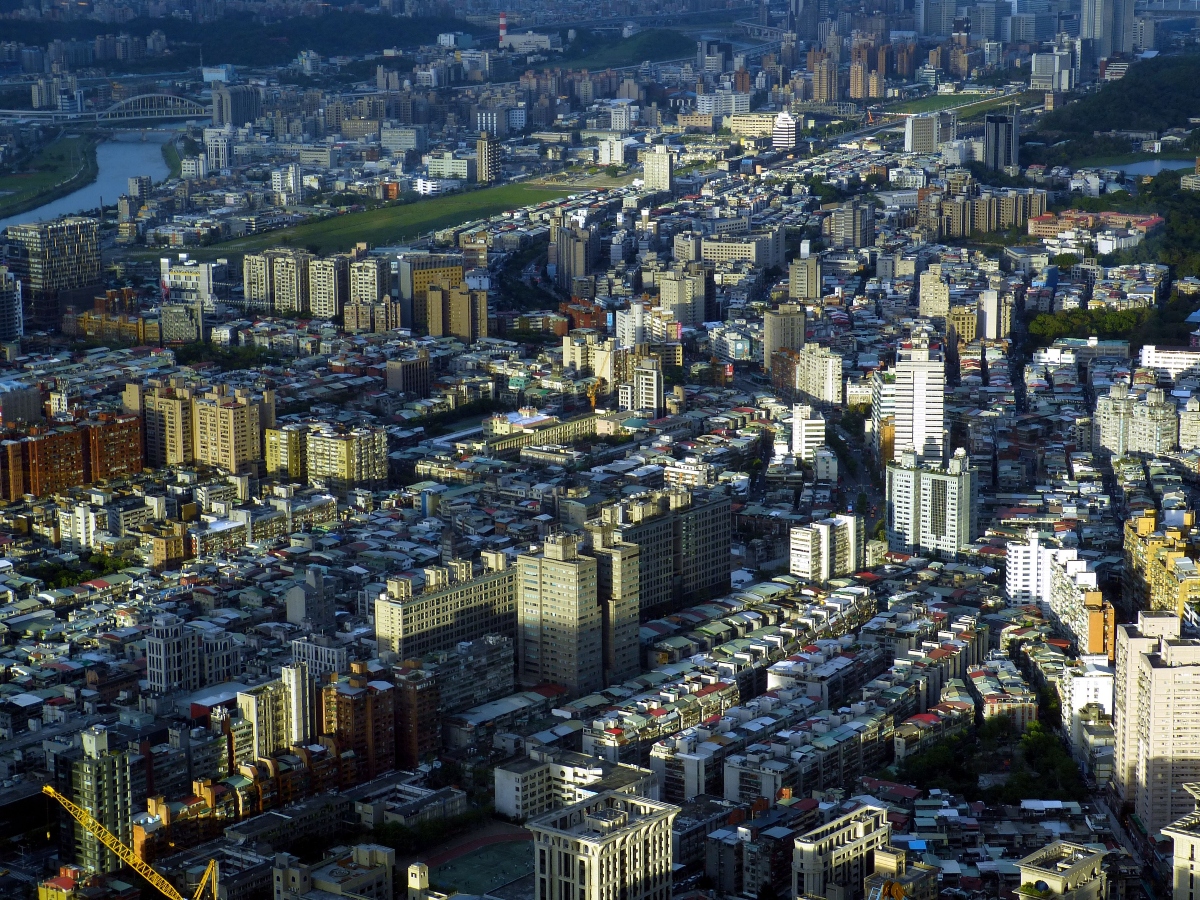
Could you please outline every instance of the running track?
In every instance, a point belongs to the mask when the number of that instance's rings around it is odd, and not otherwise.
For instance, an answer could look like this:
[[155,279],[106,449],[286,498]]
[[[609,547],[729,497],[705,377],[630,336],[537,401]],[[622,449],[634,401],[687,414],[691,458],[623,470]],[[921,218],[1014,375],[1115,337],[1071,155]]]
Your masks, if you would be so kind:
[[534,838],[531,833],[525,831],[520,833],[514,832],[490,835],[482,837],[460,844],[427,858],[424,862],[432,869],[486,846],[500,843],[524,841],[530,841]]

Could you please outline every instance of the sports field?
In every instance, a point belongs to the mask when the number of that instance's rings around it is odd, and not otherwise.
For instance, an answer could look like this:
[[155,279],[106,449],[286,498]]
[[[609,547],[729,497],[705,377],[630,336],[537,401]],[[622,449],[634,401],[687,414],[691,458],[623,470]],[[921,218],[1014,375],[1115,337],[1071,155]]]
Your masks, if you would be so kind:
[[509,185],[425,199],[405,205],[393,205],[361,212],[350,213],[208,246],[193,255],[204,258],[242,254],[277,246],[312,248],[324,254],[351,249],[359,241],[378,247],[396,243],[436,230],[532,204],[566,196],[577,191],[567,188],[528,187],[522,184]]
[[461,893],[481,895],[502,885],[527,875],[533,871],[533,843],[529,841],[508,841],[482,847],[436,867],[430,873],[430,883],[442,890],[453,889]]

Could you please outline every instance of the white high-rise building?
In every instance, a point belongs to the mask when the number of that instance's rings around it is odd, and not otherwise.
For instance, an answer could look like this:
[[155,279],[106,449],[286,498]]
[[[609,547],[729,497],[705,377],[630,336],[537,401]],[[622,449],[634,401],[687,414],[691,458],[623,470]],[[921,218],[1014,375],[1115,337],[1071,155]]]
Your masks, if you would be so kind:
[[799,459],[811,462],[817,448],[826,445],[826,423],[823,417],[810,406],[805,404],[794,404],[793,409],[792,432],[792,453]]
[[680,808],[669,804],[612,790],[528,821],[525,827],[532,833],[535,871],[533,900],[614,900],[669,900],[672,889],[672,823]]
[[887,536],[890,550],[910,553],[927,553],[952,558],[972,544],[978,532],[977,492],[978,480],[964,449],[958,448],[946,468],[920,463],[913,450],[902,452],[900,461],[889,463],[886,468],[887,496]]
[[1186,451],[1200,448],[1200,397],[1193,395],[1188,400],[1184,408],[1179,415],[1179,428],[1178,443],[1180,451]]
[[903,452],[910,450],[915,452],[919,461],[941,464],[944,453],[944,415],[945,363],[940,350],[930,347],[927,336],[920,334],[898,350],[898,361],[895,368],[895,434],[893,460],[899,460]]
[[986,290],[980,293],[980,336],[988,340],[997,340],[1006,336],[1001,321],[1002,305],[999,293],[994,290]]
[[817,344],[810,344],[803,347],[797,355],[796,364],[795,389],[810,402],[824,406],[841,406],[843,401],[843,357],[838,353],[825,346]]
[[1130,422],[1129,449],[1136,453],[1156,454],[1165,453],[1175,449],[1178,443],[1179,416],[1175,403],[1167,399],[1165,393],[1160,389],[1152,389],[1146,393],[1145,401],[1134,405]]
[[1108,394],[1097,399],[1093,423],[1093,446],[1107,450],[1115,457],[1120,457],[1129,451],[1129,434],[1134,398],[1130,396],[1128,385],[1119,382],[1112,385]]
[[281,670],[281,681],[284,687],[288,711],[288,722],[287,727],[290,746],[303,746],[312,742],[315,734],[315,708],[313,683],[307,665],[302,662],[283,666]]
[[1137,623],[1117,626],[1116,673],[1113,724],[1115,734],[1114,787],[1124,802],[1129,803],[1146,831],[1151,834],[1193,811],[1193,802],[1184,785],[1200,782],[1200,733],[1195,724],[1200,721],[1200,640],[1182,638],[1180,616],[1168,611],[1141,611]]
[[871,377],[872,406],[870,426],[871,430],[870,439],[877,460],[887,461],[894,457],[895,414],[896,380],[894,372],[876,370]]
[[772,133],[772,145],[773,149],[787,152],[795,149],[797,141],[797,122],[785,109],[777,115],[773,124]]
[[665,414],[664,383],[661,361],[654,357],[647,357],[639,362],[633,373],[632,394],[632,410],[653,410],[656,418]]
[[796,837],[793,852],[791,897],[828,897],[857,896],[861,891],[864,878],[873,872],[872,862],[874,851],[889,844],[891,834],[887,806],[866,797],[857,797],[850,802],[858,804],[851,810],[810,831]]
[[615,317],[617,346],[623,348],[629,348],[646,341],[646,312],[644,304],[638,302],[630,303],[630,309],[617,311]]
[[643,165],[644,187],[649,191],[671,192],[673,185],[673,157],[666,146],[661,143],[654,147],[653,152],[645,153],[643,159]]
[[806,581],[823,584],[834,578],[853,574],[861,568],[864,543],[864,524],[861,517],[854,515],[838,515],[804,526],[792,528],[790,534],[790,574]]

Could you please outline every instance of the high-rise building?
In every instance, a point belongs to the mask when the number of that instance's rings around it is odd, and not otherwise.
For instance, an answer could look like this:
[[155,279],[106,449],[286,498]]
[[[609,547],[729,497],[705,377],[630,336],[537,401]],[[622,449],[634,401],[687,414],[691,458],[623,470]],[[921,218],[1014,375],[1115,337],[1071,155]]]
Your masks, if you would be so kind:
[[1178,443],[1179,414],[1173,401],[1167,401],[1165,391],[1156,388],[1147,392],[1143,402],[1134,404],[1129,429],[1129,450],[1136,453],[1155,454],[1165,453],[1175,449]]
[[1014,106],[1009,112],[990,112],[985,115],[984,134],[984,164],[989,170],[1004,171],[1019,165],[1019,143],[1020,131],[1019,110]]
[[396,756],[395,743],[395,689],[392,683],[371,675],[365,662],[351,662],[351,672],[322,687],[322,733],[333,736],[340,752],[353,751],[359,762],[360,778],[368,780],[394,768]]
[[275,255],[271,266],[273,301],[272,310],[277,313],[307,313],[310,307],[309,266],[315,257],[307,252],[293,250]]
[[541,551],[521,554],[517,560],[517,654],[518,676],[524,684],[550,683],[562,685],[575,696],[603,689],[603,619],[598,597],[596,559],[578,554],[580,537],[557,532],[547,536]]
[[583,801],[529,820],[525,826],[532,834],[535,859],[534,900],[560,900],[569,894],[575,900],[601,900],[618,895],[622,900],[667,900],[672,892],[672,824],[680,808],[662,802],[608,790]]
[[1174,611],[1141,611],[1136,624],[1117,625],[1115,690],[1113,724],[1115,733],[1114,788],[1124,802],[1130,804],[1139,821],[1151,834],[1193,811],[1193,800],[1183,786],[1200,781],[1200,741],[1192,724],[1200,717],[1200,640],[1181,636],[1181,619]]
[[288,734],[287,741],[289,746],[306,746],[314,740],[316,733],[315,712],[316,708],[313,678],[306,663],[301,661],[281,667],[281,678],[288,706],[287,719]]
[[212,123],[215,128],[230,126],[241,128],[254,121],[261,115],[262,105],[259,88],[251,85],[239,85],[231,86],[219,82],[213,89],[213,106]]
[[603,681],[605,685],[619,684],[640,674],[641,668],[638,660],[640,597],[639,591],[640,571],[640,547],[626,543],[615,537],[612,523],[596,522],[586,525],[587,546],[582,551],[597,561],[597,590],[602,613]]
[[796,300],[820,299],[822,291],[822,280],[819,257],[811,254],[809,248],[809,242],[806,240],[801,242],[800,256],[794,259],[789,266],[789,299]]
[[771,356],[780,349],[797,350],[805,346],[806,317],[804,307],[798,304],[782,304],[776,308],[764,311],[763,338],[763,369],[769,372],[771,367]]
[[335,596],[336,586],[333,580],[327,576],[326,569],[318,565],[309,565],[304,571],[304,580],[295,584],[285,592],[286,617],[289,624],[300,626],[307,631],[317,634],[332,635],[336,628],[336,607]]
[[476,143],[477,161],[476,173],[478,182],[482,184],[489,184],[499,181],[501,177],[502,161],[502,146],[500,140],[493,134],[483,130]]
[[223,385],[218,387],[195,400],[193,406],[194,460],[214,466],[232,474],[241,474],[262,459],[262,429],[274,425],[274,392],[269,390],[261,396],[252,396],[247,389],[239,389],[230,396]]
[[24,318],[22,304],[22,286],[16,275],[5,266],[0,265],[0,343],[18,342],[24,333]]
[[910,153],[925,154],[932,154],[937,152],[942,139],[940,135],[940,117],[935,113],[910,116],[905,120],[905,151]]
[[913,450],[902,451],[898,462],[889,463],[886,467],[887,516],[886,523],[889,547],[895,551],[910,553],[928,553],[947,558],[954,558],[971,545],[978,533],[978,516],[977,507],[978,477],[963,449],[959,447],[944,470],[940,465],[920,462]]
[[388,477],[387,434],[384,428],[364,425],[347,430],[341,430],[326,426],[319,426],[306,433],[307,476],[310,483],[324,484],[331,490],[344,491],[356,488],[378,489],[386,485]]
[[330,257],[316,258],[310,260],[308,277],[309,287],[309,310],[314,317],[325,319],[334,319],[341,316],[347,301],[348,291],[348,268],[346,256],[335,255]]
[[173,614],[165,613],[154,616],[150,632],[146,637],[147,678],[151,692],[160,693],[196,690],[202,686],[200,660],[202,641],[198,630],[188,627],[183,619]]
[[854,100],[862,100],[867,98],[867,83],[868,73],[866,63],[859,61],[851,62],[849,74],[849,99]]
[[895,367],[894,409],[895,413],[894,460],[907,450],[914,450],[920,460],[940,463],[943,457],[944,426],[945,363],[939,348],[931,347],[927,335],[917,334],[912,340],[901,345],[897,352],[898,361]]
[[824,407],[841,406],[843,399],[843,356],[827,347],[817,344],[807,344],[795,355],[794,378],[794,391],[798,396],[811,405]]
[[889,845],[891,833],[887,806],[856,798],[848,802],[849,810],[830,819],[827,823],[795,837],[792,865],[792,897],[857,896],[866,877],[873,872],[873,850]]
[[556,263],[556,278],[558,286],[565,290],[572,290],[575,278],[588,275],[598,255],[599,247],[599,233],[595,227],[585,228],[564,224],[557,225],[556,237],[553,243]]
[[[71,769],[71,801],[86,810],[117,839],[128,846],[132,843],[133,815],[145,810],[147,789],[145,758],[133,750],[120,750],[110,747],[110,736],[104,725],[94,725],[80,733],[83,756],[73,763]],[[122,861],[106,847],[92,831],[73,821],[75,862],[90,872],[102,875],[118,871],[123,867]]]
[[827,58],[823,58],[817,64],[812,75],[812,94],[814,102],[829,104],[836,103],[841,100],[840,80],[837,63]]
[[785,152],[790,152],[795,150],[797,143],[797,123],[787,110],[783,110],[776,116],[772,126],[772,145],[773,149]]
[[470,289],[465,283],[452,287],[433,285],[428,288],[426,310],[429,336],[444,336],[451,335],[459,338],[468,345],[488,335],[488,294],[486,290]]
[[643,157],[643,175],[645,189],[649,191],[664,192],[670,193],[673,189],[673,166],[674,158],[666,144],[656,144],[651,151],[646,152]]
[[374,304],[382,302],[389,296],[391,276],[388,260],[377,257],[369,257],[353,261],[349,265],[349,302],[356,304]]
[[375,605],[376,634],[379,650],[393,653],[401,660],[418,658],[431,652],[451,649],[461,642],[475,640],[489,634],[516,637],[516,568],[508,568],[506,556],[500,552],[485,551],[482,555],[485,570],[476,577],[468,560],[452,560],[447,567],[425,568],[423,590],[416,591],[410,579],[399,577],[388,579],[386,595],[377,599]]
[[919,293],[919,312],[921,316],[936,318],[947,318],[950,311],[950,299],[949,286],[943,277],[940,271],[928,271],[921,273]]
[[255,759],[269,759],[276,753],[290,749],[292,730],[290,721],[292,709],[288,690],[282,680],[274,680],[237,693],[237,707],[243,719],[249,722],[253,728],[254,742],[253,751]]
[[463,256],[459,254],[438,254],[415,252],[406,252],[396,257],[397,283],[402,312],[403,326],[427,331],[428,324],[425,312],[426,293],[430,285],[438,284],[452,287],[462,283],[464,276]]
[[602,509],[601,519],[614,525],[616,535],[624,542],[640,547],[639,597],[643,615],[665,614],[688,598],[721,596],[730,589],[731,499],[724,493],[678,490],[643,493]]
[[64,309],[69,302],[88,300],[102,281],[98,221],[83,217],[68,217],[53,222],[13,225],[7,227],[9,271],[20,281],[27,314],[32,327],[43,330],[58,330]]
[[290,423],[280,428],[268,428],[264,430],[264,458],[268,476],[302,482],[307,478],[307,444],[306,437],[308,426],[302,423]]
[[875,226],[874,207],[872,203],[855,200],[835,209],[831,217],[831,239],[834,247],[844,249],[855,249],[873,246],[875,242]]
[[826,422],[823,416],[809,404],[793,404],[792,417],[792,430],[791,451],[799,459],[811,462],[817,449],[827,444]]
[[809,582],[823,584],[834,578],[853,574],[861,569],[865,544],[863,519],[858,515],[838,515],[803,526],[793,527],[790,532],[790,574]]
[[146,387],[132,383],[126,385],[122,398],[124,410],[141,416],[146,465],[152,468],[186,464],[193,460],[194,451],[192,403],[194,394],[190,388],[170,384],[162,380],[152,380]]
[[646,357],[639,362],[633,372],[632,393],[632,405],[628,408],[636,410],[652,410],[655,418],[665,415],[664,384],[661,360],[655,357]]

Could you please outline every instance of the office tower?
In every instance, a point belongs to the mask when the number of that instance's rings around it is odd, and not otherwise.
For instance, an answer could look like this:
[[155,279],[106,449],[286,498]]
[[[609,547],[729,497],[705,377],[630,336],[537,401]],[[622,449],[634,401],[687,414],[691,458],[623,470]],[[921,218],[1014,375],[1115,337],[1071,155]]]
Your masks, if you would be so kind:
[[632,405],[628,408],[636,410],[652,410],[654,419],[665,415],[664,384],[661,360],[655,357],[646,357],[638,362],[633,374],[632,391]]
[[826,423],[823,417],[810,406],[805,404],[794,404],[792,415],[792,435],[791,450],[796,457],[808,462],[812,462],[816,450],[826,444]]
[[308,264],[309,300],[309,310],[314,317],[330,320],[340,317],[346,304],[348,293],[348,266],[346,257],[342,256],[327,257],[311,259]]
[[219,468],[230,474],[241,474],[250,469],[262,458],[262,428],[274,424],[273,391],[266,391],[263,397],[252,396],[247,389],[238,389],[234,395],[229,395],[223,385],[194,400],[193,410],[194,418],[193,428],[195,443],[193,457],[195,461]]
[[939,349],[931,348],[926,334],[918,334],[898,348],[898,361],[895,368],[894,411],[895,419],[894,448],[893,458],[897,460],[906,449],[916,451],[919,460],[940,463],[943,457],[944,419],[945,364]]
[[306,436],[307,476],[311,483],[326,485],[329,489],[341,492],[356,488],[379,489],[386,485],[388,476],[387,433],[382,427],[364,425],[348,430],[338,430],[328,426],[322,426],[308,432]]
[[971,545],[978,533],[978,513],[977,509],[978,475],[970,466],[964,448],[958,448],[946,469],[935,463],[921,463],[912,449],[900,452],[900,459],[886,465],[887,527],[889,549],[907,553],[929,553],[946,558],[954,558]]
[[792,866],[792,897],[857,896],[866,877],[873,872],[874,851],[889,844],[891,834],[887,806],[857,799],[850,802],[852,809],[795,838]]
[[162,381],[152,381],[146,386],[127,383],[122,397],[124,410],[141,416],[146,465],[153,469],[171,465],[181,465],[191,462],[194,457],[192,392],[189,388],[171,386]]
[[924,317],[939,318],[946,318],[950,311],[950,297],[949,286],[939,271],[925,271],[920,275],[919,302],[919,314]]
[[672,875],[672,826],[679,807],[614,791],[606,791],[581,802],[529,820],[525,826],[533,835],[536,873],[533,900],[560,900],[569,894],[575,900],[601,900],[618,895],[622,900],[663,900],[670,896]]
[[274,680],[237,693],[236,701],[238,709],[243,719],[250,723],[253,729],[253,753],[255,759],[270,759],[275,753],[288,750],[291,745],[291,699],[283,680]]
[[800,527],[793,527],[790,532],[790,574],[809,582],[823,584],[833,578],[852,575],[861,568],[865,543],[863,518],[856,515],[838,515]]
[[292,746],[306,746],[315,739],[315,708],[313,678],[306,663],[302,662],[295,663],[281,667],[281,682],[283,686],[288,707],[287,716],[287,745]]
[[310,564],[305,570],[303,581],[296,584],[285,592],[286,617],[289,624],[300,626],[307,631],[318,634],[332,635],[336,629],[336,602],[335,597],[336,583],[327,577],[325,567]]
[[797,304],[782,304],[777,308],[764,311],[763,342],[763,369],[769,372],[771,368],[771,356],[780,349],[797,350],[805,346],[806,317],[804,307]]
[[[71,767],[71,801],[86,810],[117,839],[128,846],[132,843],[132,819],[135,814],[144,810],[147,790],[145,758],[133,751],[110,749],[110,736],[104,725],[94,725],[80,734],[83,754]],[[77,822],[73,822],[75,862],[90,872],[102,875],[118,871],[124,866],[121,860],[103,845],[97,836]]]
[[231,126],[226,126],[221,128],[204,128],[203,133],[204,152],[199,170],[194,177],[203,178],[209,172],[218,173],[231,167],[233,137]]
[[154,616],[146,642],[147,677],[151,692],[158,693],[184,692],[198,689],[202,686],[200,656],[202,642],[199,631],[187,626],[182,618],[167,613]]
[[32,327],[41,330],[57,330],[60,326],[64,307],[70,302],[89,299],[94,290],[102,283],[98,220],[81,217],[68,217],[51,223],[10,225],[7,229],[9,270],[21,283],[22,295]]
[[14,273],[5,266],[0,265],[0,344],[12,343],[20,340],[24,333],[24,319],[22,305],[22,291],[21,284]]
[[669,192],[673,191],[673,166],[674,158],[665,144],[656,144],[651,151],[647,151],[643,157],[643,175],[645,189],[649,191]]
[[822,291],[822,283],[819,257],[810,254],[809,243],[806,239],[801,244],[801,255],[792,261],[789,267],[789,298],[793,300],[810,299],[819,299]]
[[268,428],[264,430],[264,458],[268,476],[303,482],[307,475],[307,449],[306,436],[309,426],[299,423],[290,423],[280,428]]
[[685,271],[682,265],[677,264],[673,269],[660,274],[657,279],[660,291],[659,307],[674,321],[684,325],[700,325],[705,321],[712,282],[712,273],[699,268],[698,264],[687,267],[692,271]]
[[399,577],[388,579],[386,596],[377,599],[375,605],[376,633],[379,650],[393,653],[401,660],[418,658],[429,652],[452,649],[460,642],[476,640],[488,634],[514,637],[516,633],[516,568],[509,568],[507,557],[501,552],[486,551],[481,555],[485,570],[476,577],[468,561],[453,559],[447,567],[424,568],[424,590],[416,592],[410,579]]
[[341,753],[352,751],[358,759],[361,780],[368,780],[394,768],[396,756],[395,745],[395,689],[391,683],[370,675],[367,662],[351,662],[351,672],[322,687],[322,734],[333,736]]
[[556,277],[558,286],[562,289],[571,291],[575,278],[585,276],[590,272],[599,250],[599,234],[595,227],[589,228],[560,224],[557,229],[557,235],[554,243],[556,264]]
[[639,652],[640,572],[640,548],[636,545],[623,542],[616,537],[612,523],[597,522],[586,525],[587,547],[582,551],[597,561],[597,589],[603,623],[602,647],[603,685],[619,684],[640,674]]
[[423,348],[414,354],[388,360],[386,377],[387,390],[402,393],[411,393],[421,397],[428,397],[431,389],[430,380],[430,356],[428,350]]
[[377,257],[369,257],[365,259],[356,260],[349,264],[349,302],[356,304],[374,304],[382,302],[389,296],[391,275],[388,260]]
[[984,165],[991,170],[1003,171],[1019,165],[1019,138],[1020,132],[1019,111],[1014,105],[1008,113],[990,112],[985,115],[984,138]]
[[1193,726],[1200,714],[1200,640],[1181,637],[1181,619],[1175,612],[1141,611],[1137,623],[1116,626],[1116,672],[1113,724],[1115,733],[1114,788],[1124,802],[1130,804],[1141,825],[1151,834],[1193,811],[1194,804],[1183,785],[1200,781],[1200,741]]
[[797,146],[797,123],[787,110],[783,110],[776,116],[772,128],[772,145],[773,149],[791,153]]
[[476,169],[478,182],[482,184],[489,184],[499,181],[501,177],[502,161],[502,145],[498,138],[486,131],[482,131],[476,143],[477,157],[477,165]]
[[563,685],[573,696],[603,689],[603,621],[598,595],[596,559],[579,555],[579,536],[558,533],[547,536],[541,551],[521,554],[517,560],[517,654],[518,678],[525,684],[549,683]]
[[431,285],[426,292],[426,312],[428,335],[433,336],[455,336],[468,345],[488,335],[488,291],[471,289],[465,283],[453,287]]
[[214,127],[232,126],[237,129],[255,121],[261,114],[261,98],[258,88],[250,85],[229,86],[222,83],[215,86],[213,90],[213,108],[212,123]]
[[873,246],[875,242],[874,206],[869,202],[853,201],[834,210],[831,219],[831,234],[833,245],[837,248],[860,248]]

